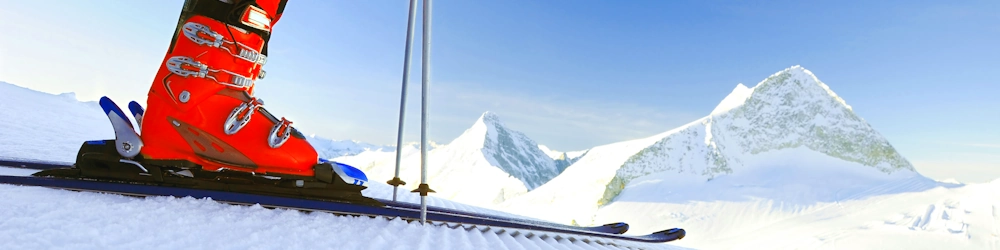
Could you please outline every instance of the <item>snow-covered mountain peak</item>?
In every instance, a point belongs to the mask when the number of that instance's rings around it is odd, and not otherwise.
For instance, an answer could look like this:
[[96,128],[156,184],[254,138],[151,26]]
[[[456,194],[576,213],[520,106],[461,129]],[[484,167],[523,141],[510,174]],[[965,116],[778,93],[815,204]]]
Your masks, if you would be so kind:
[[754,91],[741,83],[739,83],[730,94],[725,97],[710,114],[720,114],[724,112],[728,111],[743,104],[746,100],[752,93]]
[[[765,167],[811,168],[816,166],[788,164],[798,159],[797,154],[784,154],[789,150],[802,150],[815,152],[847,163],[827,166],[848,171],[863,171],[855,169],[860,166],[871,171],[871,175],[907,177],[916,174],[912,165],[895,150],[884,137],[877,132],[864,120],[855,114],[849,105],[811,72],[800,66],[794,66],[771,75],[751,89],[741,91],[739,87],[719,105],[728,111],[716,112],[682,128],[634,155],[620,167],[601,199],[602,203],[611,201],[632,179],[656,173],[669,172],[679,175],[693,175],[685,178],[700,178],[711,180],[717,177],[737,173],[749,173]],[[777,159],[765,155],[783,155]]]
[[[780,101],[782,105],[791,106],[804,102],[817,101],[832,101],[844,107],[852,112],[852,108],[840,97],[830,89],[830,87],[821,81],[810,71],[800,66],[796,65],[773,74],[753,88],[751,98],[772,98],[771,102],[776,102]],[[800,103],[792,103],[790,99],[795,99]]]
[[492,112],[484,112],[473,125],[446,147],[450,150],[479,150],[489,163],[523,182],[529,191],[555,177],[560,172],[554,161],[540,148],[537,143],[522,133],[505,127],[498,115]]
[[485,111],[480,117],[477,121],[479,123],[485,123],[490,125],[501,126],[503,125],[498,115],[495,113],[491,111]]

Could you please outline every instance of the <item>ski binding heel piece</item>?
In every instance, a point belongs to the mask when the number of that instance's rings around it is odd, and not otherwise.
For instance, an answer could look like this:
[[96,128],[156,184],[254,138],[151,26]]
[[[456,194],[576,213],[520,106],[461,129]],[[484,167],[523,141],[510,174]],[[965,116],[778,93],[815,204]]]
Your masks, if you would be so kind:
[[134,118],[138,126],[142,127],[142,120],[144,112],[144,110],[140,104],[135,101],[131,101],[128,106],[128,107]]
[[110,121],[113,127],[116,136],[115,143],[115,147],[117,151],[122,157],[131,158],[137,156],[144,144],[132,125],[130,120],[126,117],[123,111],[111,100],[106,96],[101,98],[99,102]]

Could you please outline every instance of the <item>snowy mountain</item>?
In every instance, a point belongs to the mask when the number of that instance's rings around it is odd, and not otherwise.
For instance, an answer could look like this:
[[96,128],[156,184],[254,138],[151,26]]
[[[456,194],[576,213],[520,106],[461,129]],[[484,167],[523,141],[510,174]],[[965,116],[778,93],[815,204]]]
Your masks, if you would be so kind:
[[[544,183],[558,175],[561,170],[557,164],[558,160],[552,159],[532,140],[522,133],[508,128],[502,123],[497,115],[491,112],[485,112],[472,125],[457,138],[445,145],[440,146],[428,152],[428,182],[437,193],[432,195],[465,203],[487,207],[524,193]],[[368,173],[370,179],[389,180],[394,176],[395,163],[394,154],[385,154],[379,159],[357,159],[363,155],[336,159],[349,164],[368,162],[368,164],[355,164]],[[416,187],[420,172],[419,148],[404,152],[401,162],[401,178],[407,182],[407,188],[411,189]]]
[[319,137],[315,135],[309,135],[306,139],[316,150],[318,154],[321,158],[332,159],[339,157],[357,155],[367,151],[382,152],[395,152],[395,146],[381,146],[362,142],[355,140],[336,140]]
[[[776,73],[751,88],[740,85],[716,107],[712,114],[672,130],[646,138],[595,147],[556,178],[529,193],[510,200],[500,205],[508,211],[567,223],[600,224],[619,217],[609,216],[611,209],[617,207],[616,216],[635,212],[621,207],[655,204],[681,204],[694,201],[741,201],[763,199],[781,204],[766,209],[798,208],[821,202],[830,202],[884,183],[915,178],[914,182],[927,184],[907,191],[918,191],[933,186],[933,182],[917,174],[910,163],[900,156],[885,139],[854,113],[848,105],[810,72],[797,65]],[[647,219],[632,228],[640,230],[661,227],[672,220]],[[573,190],[573,195],[567,195],[566,190]]]
[[801,147],[849,162],[855,162],[887,174],[902,172],[914,174],[913,166],[892,147],[887,140],[853,112],[852,108],[809,71],[798,65],[773,74],[752,89],[736,88],[715,111],[722,110],[729,106],[727,111],[713,114],[688,125],[636,154],[623,164],[607,187],[600,203],[606,203],[612,199],[633,179],[650,174],[667,171],[689,175],[696,175],[708,181],[720,175],[732,174],[735,169],[753,167],[748,158],[764,153]]
[[574,163],[589,150],[576,151],[572,152],[561,152],[553,150],[544,145],[538,145],[539,149],[548,156],[553,159],[558,172],[561,173],[568,167]]
[[734,89],[734,90],[722,100],[710,114],[720,114],[728,111],[734,108],[741,106],[750,96],[753,92],[751,89],[740,83]]
[[449,148],[455,149],[460,148],[464,150],[480,150],[485,158],[493,165],[514,177],[522,181],[529,190],[533,189],[555,177],[560,172],[554,161],[539,148],[538,144],[520,132],[506,128],[495,113],[485,112],[470,129],[466,130],[463,134],[449,144]]

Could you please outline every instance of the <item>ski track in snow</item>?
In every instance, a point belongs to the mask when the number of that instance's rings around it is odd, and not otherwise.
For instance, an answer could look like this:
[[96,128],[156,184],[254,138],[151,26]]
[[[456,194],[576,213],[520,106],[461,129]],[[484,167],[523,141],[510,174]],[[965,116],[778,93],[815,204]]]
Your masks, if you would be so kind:
[[[0,184],[0,249],[175,249],[198,248],[225,249],[616,249],[623,248],[646,249],[684,249],[664,244],[653,244],[606,240],[600,241],[615,243],[611,245],[554,239],[559,234],[545,233],[551,237],[525,237],[526,233],[515,236],[495,231],[464,230],[381,218],[338,216],[327,213],[265,208],[258,205],[250,206],[229,205],[206,199],[163,197],[138,198],[119,195],[69,191],[37,187],[26,187]],[[507,214],[430,197],[428,204],[441,207],[511,216]],[[365,195],[382,198],[392,194],[390,185],[377,184]],[[0,167],[0,175],[27,175],[36,171],[16,168]],[[400,192],[401,201],[419,201],[419,196],[406,192]],[[580,239],[597,239],[575,236]]]

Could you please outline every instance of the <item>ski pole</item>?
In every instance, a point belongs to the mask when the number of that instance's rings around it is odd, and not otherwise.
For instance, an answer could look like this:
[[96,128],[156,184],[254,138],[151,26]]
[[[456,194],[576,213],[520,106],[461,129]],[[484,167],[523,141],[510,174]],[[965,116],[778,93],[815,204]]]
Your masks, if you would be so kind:
[[421,183],[416,191],[419,191],[421,196],[421,222],[423,225],[426,221],[427,206],[426,199],[427,194],[434,191],[430,189],[426,179],[427,173],[427,144],[426,131],[427,131],[428,87],[430,79],[430,55],[431,37],[431,12],[432,0],[424,0],[423,17],[423,26],[422,65],[422,98],[421,127]]
[[394,178],[386,183],[394,186],[393,191],[392,200],[397,202],[397,193],[399,185],[405,185],[406,183],[399,178],[401,165],[401,154],[404,126],[405,109],[410,65],[412,40],[416,12],[417,0],[410,0],[409,9],[409,13],[406,39],[402,83],[400,110],[399,116],[397,140],[396,147],[395,174]]

